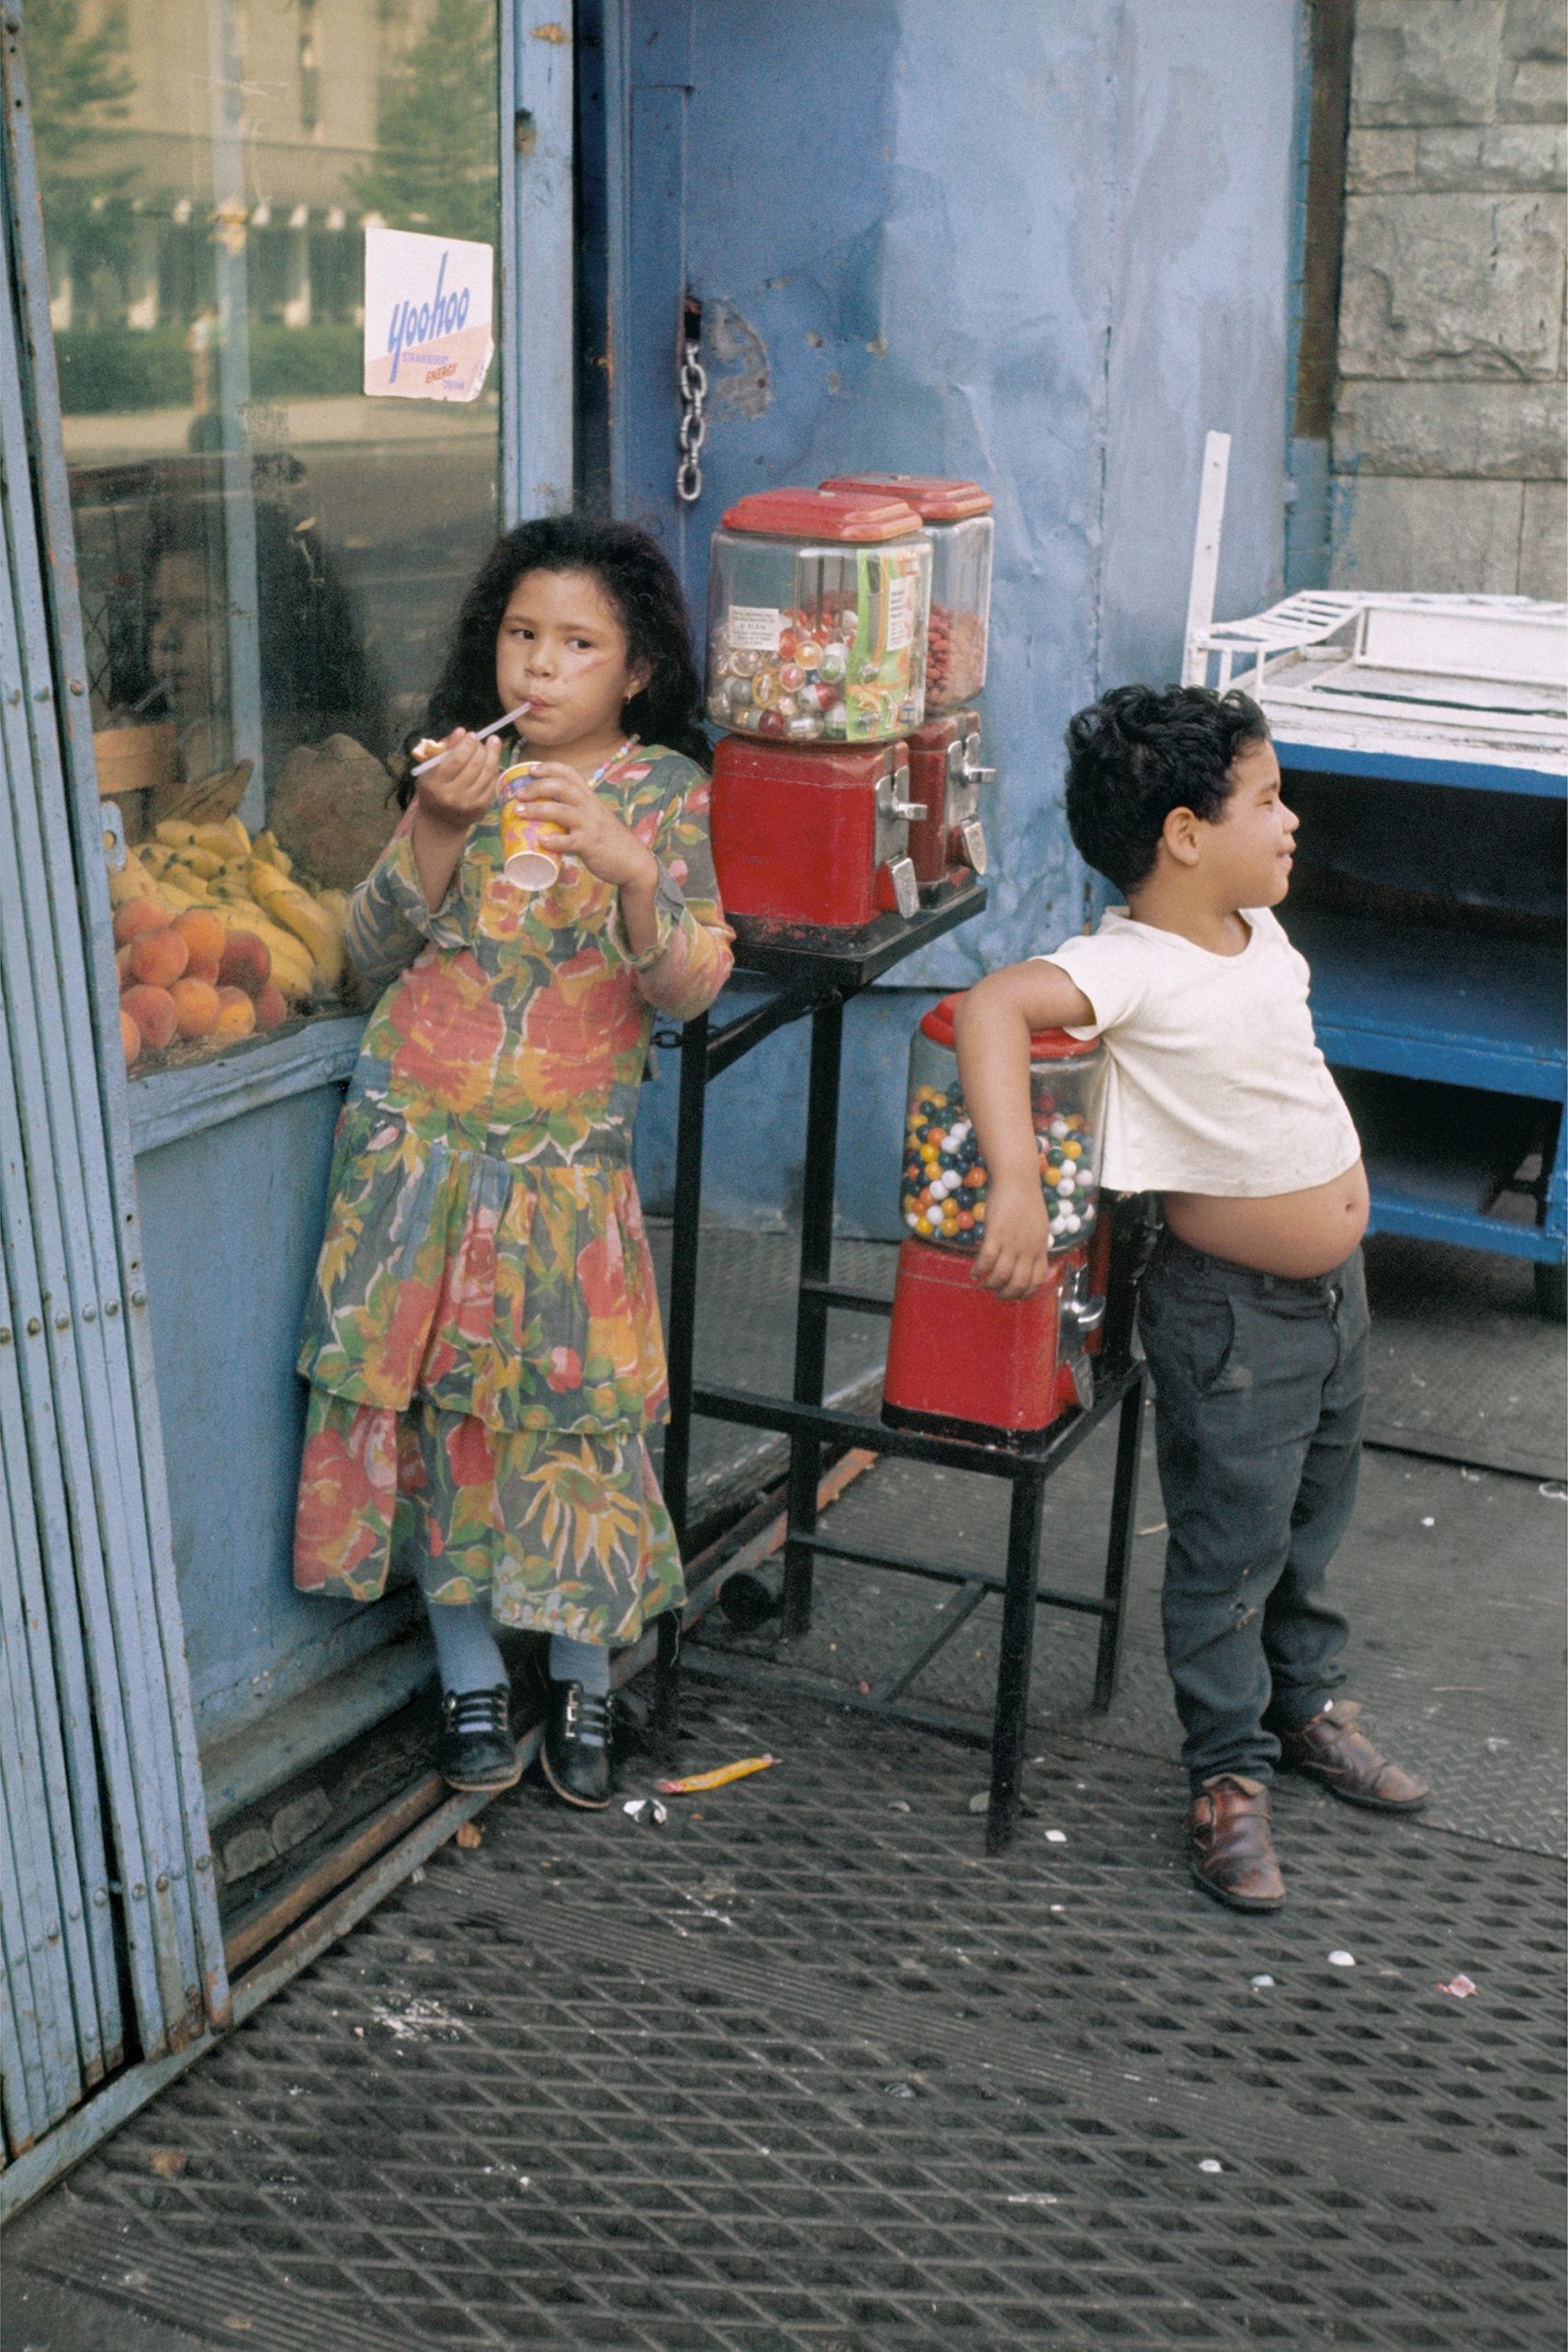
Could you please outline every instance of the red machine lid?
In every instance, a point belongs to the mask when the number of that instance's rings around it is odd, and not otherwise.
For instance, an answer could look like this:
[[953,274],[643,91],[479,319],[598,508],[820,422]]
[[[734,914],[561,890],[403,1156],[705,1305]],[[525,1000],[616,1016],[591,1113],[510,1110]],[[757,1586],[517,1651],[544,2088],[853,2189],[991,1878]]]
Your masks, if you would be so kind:
[[741,499],[723,514],[723,527],[766,536],[862,543],[875,543],[907,537],[920,530],[920,517],[913,506],[896,493],[883,494],[858,490],[787,487],[753,493]]
[[869,474],[837,478],[823,484],[825,490],[840,492],[866,492],[901,499],[912,507],[923,522],[951,521],[991,512],[993,498],[979,483],[970,481],[897,474]]
[[[1095,1050],[1095,1041],[1074,1038],[1066,1029],[1055,1028],[1031,1034],[1031,1061],[1045,1061],[1083,1056]],[[954,1011],[964,991],[950,993],[922,1017],[919,1028],[931,1039],[950,1048],[955,1047]]]

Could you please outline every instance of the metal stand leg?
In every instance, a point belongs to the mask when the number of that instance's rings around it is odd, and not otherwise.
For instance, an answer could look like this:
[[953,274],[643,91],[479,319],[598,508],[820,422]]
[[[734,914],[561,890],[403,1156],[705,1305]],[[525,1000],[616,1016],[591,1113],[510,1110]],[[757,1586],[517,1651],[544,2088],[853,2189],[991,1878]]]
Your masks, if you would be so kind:
[[680,1671],[681,1613],[678,1608],[668,1609],[656,1621],[657,1647],[649,1731],[655,1758],[663,1765],[675,1765],[680,1734]]
[[[700,1212],[709,1023],[705,1012],[686,1024],[682,1035],[669,1317],[666,1341],[671,1406],[663,1457],[662,1491],[683,1555],[686,1547],[695,1317],[700,1238]],[[671,1761],[680,1733],[679,1611],[671,1609],[659,1619],[651,1727],[657,1754]]]
[[1135,1518],[1140,1464],[1141,1427],[1144,1383],[1140,1377],[1124,1398],[1120,1414],[1104,1588],[1108,1613],[1101,1619],[1092,1703],[1097,1712],[1105,1712],[1112,1702],[1119,1676],[1124,1626],[1126,1586]]
[[[802,1225],[801,1282],[828,1282],[830,1273],[843,1012],[840,1000],[813,1014]],[[824,1392],[828,1306],[823,1300],[804,1290],[798,1303],[793,1396],[796,1401],[820,1406]],[[790,1536],[815,1534],[821,1462],[821,1442],[811,1436],[792,1439],[789,1494]],[[811,1551],[790,1540],[785,1544],[781,1629],[786,1639],[803,1635],[810,1624],[813,1566]]]
[[685,1024],[682,1038],[671,1245],[670,1300],[666,1340],[670,1404],[663,1458],[662,1491],[683,1550],[687,1529],[692,1395],[694,1367],[694,1332],[700,1240],[700,1216],[709,1021],[705,1012]]
[[999,1664],[993,1728],[991,1788],[987,1829],[987,1850],[993,1855],[1006,1850],[1014,1837],[1021,1792],[1035,1614],[1035,1592],[1043,1510],[1043,1476],[1021,1476],[1014,1483],[1011,1500]]

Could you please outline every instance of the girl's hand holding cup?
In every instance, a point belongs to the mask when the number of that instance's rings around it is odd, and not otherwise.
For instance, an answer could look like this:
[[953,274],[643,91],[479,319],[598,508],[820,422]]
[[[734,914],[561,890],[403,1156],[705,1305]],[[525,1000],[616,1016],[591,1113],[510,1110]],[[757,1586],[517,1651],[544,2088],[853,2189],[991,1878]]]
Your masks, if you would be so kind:
[[657,888],[659,868],[651,851],[626,827],[576,770],[560,762],[543,761],[532,765],[532,774],[521,782],[516,806],[535,827],[548,828],[544,845],[551,855],[577,857],[598,880],[621,889],[641,886],[650,893]]

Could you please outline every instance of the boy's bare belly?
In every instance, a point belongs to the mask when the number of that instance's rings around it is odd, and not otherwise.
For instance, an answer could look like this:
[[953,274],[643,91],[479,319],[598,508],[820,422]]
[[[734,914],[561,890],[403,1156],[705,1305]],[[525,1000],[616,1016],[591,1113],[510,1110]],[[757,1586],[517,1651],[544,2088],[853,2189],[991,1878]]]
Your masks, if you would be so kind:
[[1197,1250],[1280,1277],[1302,1278],[1325,1273],[1343,1262],[1360,1240],[1368,1222],[1370,1205],[1365,1169],[1359,1158],[1340,1175],[1320,1186],[1259,1198],[1230,1198],[1171,1192],[1163,1196],[1166,1222],[1175,1236]]

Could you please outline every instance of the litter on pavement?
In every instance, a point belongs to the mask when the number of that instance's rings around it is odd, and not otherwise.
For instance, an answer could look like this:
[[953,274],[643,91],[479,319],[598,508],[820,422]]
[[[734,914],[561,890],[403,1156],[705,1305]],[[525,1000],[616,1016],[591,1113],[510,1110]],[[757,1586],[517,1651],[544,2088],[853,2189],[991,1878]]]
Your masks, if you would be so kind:
[[666,1795],[706,1792],[770,1768],[779,1760],[774,1756],[768,1754],[741,1759],[708,1771],[676,1779],[663,1780],[656,1784],[660,1793]]

